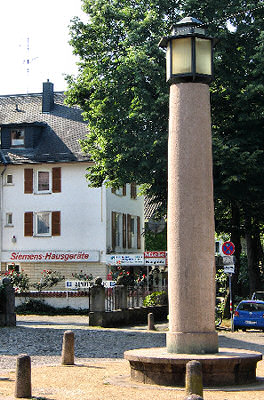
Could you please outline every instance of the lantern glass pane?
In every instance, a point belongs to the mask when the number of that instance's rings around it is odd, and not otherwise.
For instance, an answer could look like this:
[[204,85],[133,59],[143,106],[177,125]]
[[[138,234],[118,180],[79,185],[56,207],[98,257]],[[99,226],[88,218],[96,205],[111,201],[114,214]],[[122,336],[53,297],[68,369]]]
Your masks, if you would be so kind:
[[176,39],[172,40],[172,74],[180,74],[191,73],[192,71],[192,53],[191,38],[183,38],[181,39]]
[[171,76],[171,49],[170,42],[169,42],[167,47],[166,58],[166,74],[167,80],[169,80]]
[[195,38],[196,54],[196,73],[199,74],[212,75],[212,66],[211,61],[212,55],[211,44],[211,40],[199,38]]

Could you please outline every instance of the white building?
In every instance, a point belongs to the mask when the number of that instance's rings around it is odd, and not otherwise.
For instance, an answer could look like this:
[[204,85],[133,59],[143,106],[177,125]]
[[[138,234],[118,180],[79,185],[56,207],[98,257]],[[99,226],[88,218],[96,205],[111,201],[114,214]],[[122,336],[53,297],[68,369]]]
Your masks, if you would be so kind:
[[136,195],[136,185],[127,184],[123,189],[115,191],[105,187],[97,188],[89,188],[85,176],[87,167],[91,164],[89,157],[81,152],[79,139],[84,139],[88,129],[81,116],[81,111],[77,108],[67,107],[64,103],[65,96],[61,93],[53,92],[53,84],[47,81],[43,86],[43,94],[0,96],[0,115],[1,137],[0,163],[1,181],[1,272],[15,268],[19,271],[23,269],[34,282],[40,278],[42,270],[49,269],[59,271],[68,279],[72,277],[72,273],[82,272],[105,278],[108,272],[106,256],[111,253],[140,253],[144,252],[143,223],[143,198]]

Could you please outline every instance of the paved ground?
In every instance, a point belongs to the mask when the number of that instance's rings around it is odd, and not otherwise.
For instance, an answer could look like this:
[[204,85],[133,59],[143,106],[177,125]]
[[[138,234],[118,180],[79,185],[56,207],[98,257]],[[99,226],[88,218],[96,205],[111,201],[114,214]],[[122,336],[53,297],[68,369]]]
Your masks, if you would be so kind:
[[[159,387],[150,387],[144,384],[144,389],[136,385],[132,386],[128,379],[129,367],[123,357],[124,350],[148,347],[165,347],[165,340],[167,324],[157,324],[157,332],[148,332],[146,326],[131,327],[124,329],[116,329],[94,328],[87,326],[87,317],[81,316],[55,317],[17,316],[17,328],[0,328],[0,399],[11,399],[14,385],[14,372],[17,355],[25,353],[31,356],[32,364],[32,373],[35,381],[34,390],[38,395],[35,399],[59,400],[66,399],[117,399],[146,399],[150,396],[159,397],[159,399],[184,399],[183,391],[171,393],[173,389],[165,389],[161,391]],[[258,351],[264,354],[264,332],[239,332],[233,333],[225,331],[219,331],[219,347],[239,348]],[[75,332],[75,357],[76,367],[69,368],[60,366],[60,361],[63,333],[69,329]],[[244,388],[238,397],[237,392],[206,392],[205,399],[219,400],[240,399],[260,400],[264,397],[263,393],[264,387],[260,386],[249,392]],[[90,380],[92,371],[93,391],[90,387],[86,393],[83,383],[86,376],[83,371],[89,372]],[[264,378],[264,362],[261,362],[258,375]],[[66,390],[70,378],[75,377],[70,387]],[[59,391],[60,381],[64,381]],[[112,387],[106,390],[106,385]],[[250,393],[247,398],[245,393]],[[52,386],[52,379],[55,379]]]

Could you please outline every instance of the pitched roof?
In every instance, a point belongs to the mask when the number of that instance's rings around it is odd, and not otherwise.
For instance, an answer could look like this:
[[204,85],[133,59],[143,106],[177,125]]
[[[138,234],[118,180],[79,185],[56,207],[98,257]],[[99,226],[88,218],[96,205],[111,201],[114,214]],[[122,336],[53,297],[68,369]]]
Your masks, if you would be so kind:
[[79,139],[84,139],[87,133],[87,124],[83,121],[80,108],[74,107],[69,107],[64,104],[65,96],[62,92],[54,92],[54,106],[50,112],[46,113],[42,112],[42,93],[21,95],[10,95],[0,96],[0,125],[3,129],[6,126],[21,126],[41,127],[41,134],[38,142],[35,147],[31,148],[2,148],[0,151],[0,162],[7,164],[35,163],[44,162],[61,162],[84,161],[89,161],[89,156],[82,153],[81,148],[79,143]]

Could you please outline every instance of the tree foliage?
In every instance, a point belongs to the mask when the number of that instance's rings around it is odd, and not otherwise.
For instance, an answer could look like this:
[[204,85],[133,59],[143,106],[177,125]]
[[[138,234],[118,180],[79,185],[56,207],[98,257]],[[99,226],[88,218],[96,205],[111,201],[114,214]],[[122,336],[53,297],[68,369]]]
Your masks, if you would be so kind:
[[[90,154],[94,164],[87,173],[90,186],[99,186],[103,183],[117,188],[127,182],[143,183],[147,192],[162,201],[165,211],[167,195],[167,143],[168,121],[168,97],[169,89],[165,82],[165,54],[158,46],[160,38],[169,34],[171,25],[186,16],[192,16],[208,24],[208,33],[219,40],[215,50],[215,80],[211,86],[214,168],[214,181],[216,212],[216,226],[219,231],[229,232],[236,242],[236,248],[240,250],[240,236],[244,235],[257,249],[264,222],[264,186],[262,177],[264,173],[264,132],[263,128],[264,112],[264,74],[262,65],[264,60],[264,39],[263,28],[264,6],[262,0],[223,0],[219,2],[212,0],[117,0],[83,0],[83,8],[89,17],[86,23],[74,18],[71,29],[71,44],[75,53],[80,57],[79,72],[76,77],[68,77],[69,88],[67,94],[69,104],[78,104],[84,111],[84,116],[87,120],[89,134],[82,144],[83,150]],[[258,249],[259,255],[248,263],[257,271],[262,252]],[[256,285],[257,275],[252,278],[251,291]]]

